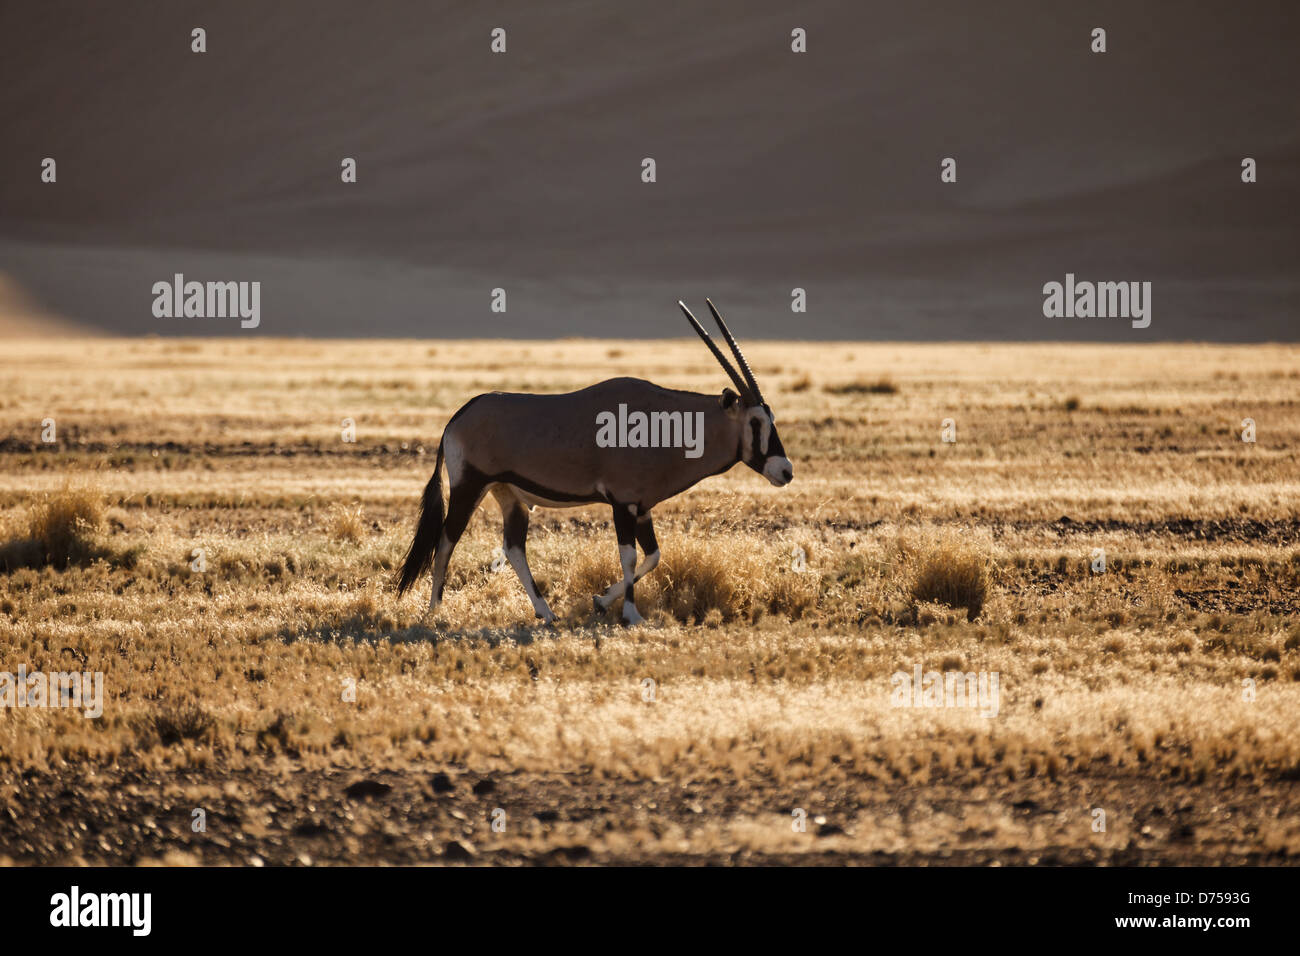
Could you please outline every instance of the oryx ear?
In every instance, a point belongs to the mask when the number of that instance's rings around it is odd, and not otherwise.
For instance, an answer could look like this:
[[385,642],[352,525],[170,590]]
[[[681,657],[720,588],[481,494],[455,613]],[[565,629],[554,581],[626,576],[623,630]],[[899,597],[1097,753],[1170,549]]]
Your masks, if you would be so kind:
[[719,398],[719,404],[725,410],[735,415],[740,407],[740,396],[730,388],[724,388]]

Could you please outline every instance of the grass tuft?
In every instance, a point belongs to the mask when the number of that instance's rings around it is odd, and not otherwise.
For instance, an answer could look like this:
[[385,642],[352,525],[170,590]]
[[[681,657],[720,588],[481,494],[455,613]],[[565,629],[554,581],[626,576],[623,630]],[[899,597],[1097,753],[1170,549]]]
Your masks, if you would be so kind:
[[[23,567],[33,568],[48,567],[63,569],[75,564],[86,564],[109,553],[97,546],[96,537],[104,523],[105,505],[103,494],[88,486],[73,487],[69,485],[57,492],[45,494],[32,508],[27,521],[26,536],[13,539],[0,546],[0,570],[8,572]],[[138,556],[136,551],[131,558],[133,563]]]
[[990,587],[990,563],[986,555],[951,532],[947,532],[932,541],[915,548],[907,549],[912,567],[910,594],[915,601],[938,603],[949,607],[966,609],[968,621],[973,621],[979,616],[987,600]]
[[152,714],[149,719],[148,726],[164,746],[170,746],[188,740],[205,740],[210,738],[216,722],[214,718],[193,701],[181,704],[167,705]]
[[860,380],[845,383],[831,384],[824,386],[823,391],[829,394],[839,395],[870,394],[892,395],[899,393],[899,386],[890,378],[886,376],[872,381]]
[[33,510],[29,522],[29,535],[39,548],[44,563],[58,567],[87,560],[94,552],[94,536],[102,526],[104,518],[104,498],[99,492],[88,487],[75,488],[68,486],[58,492],[47,495]]
[[356,544],[361,541],[366,531],[365,516],[361,505],[350,505],[336,504],[327,513],[325,525],[332,540]]

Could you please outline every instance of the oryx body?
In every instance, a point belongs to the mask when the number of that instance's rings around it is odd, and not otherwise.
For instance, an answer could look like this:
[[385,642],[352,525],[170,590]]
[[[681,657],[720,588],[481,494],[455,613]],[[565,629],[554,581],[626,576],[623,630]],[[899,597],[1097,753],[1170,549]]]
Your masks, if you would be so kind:
[[[621,594],[623,622],[641,621],[633,600],[633,583],[655,567],[660,557],[650,514],[655,505],[742,461],[780,487],[792,479],[792,468],[749,368],[718,314],[713,312],[745,375],[737,374],[683,304],[683,310],[741,392],[724,389],[720,395],[668,389],[637,378],[613,378],[572,393],[548,395],[494,392],[477,396],[454,414],[443,432],[433,476],[426,487],[416,534],[401,571],[399,595],[433,565],[432,609],[441,599],[450,555],[482,498],[491,491],[503,511],[503,550],[524,587],[538,617],[550,622],[554,615],[538,593],[526,560],[525,541],[531,507],[569,507],[599,502],[611,505],[623,578],[593,600],[598,608],[608,608]],[[440,475],[445,460],[450,499],[444,516]],[[645,560],[636,565],[636,544],[640,544]]]

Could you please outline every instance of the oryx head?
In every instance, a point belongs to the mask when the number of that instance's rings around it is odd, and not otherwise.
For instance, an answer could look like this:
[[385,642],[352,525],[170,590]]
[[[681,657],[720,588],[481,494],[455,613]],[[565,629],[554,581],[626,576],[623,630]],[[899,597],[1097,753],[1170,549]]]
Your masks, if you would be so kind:
[[762,396],[751,369],[722,318],[710,300],[706,299],[710,311],[739,366],[740,372],[736,370],[686,306],[679,299],[679,305],[692,325],[736,386],[738,393],[725,388],[719,401],[723,408],[740,426],[740,460],[778,487],[786,485],[792,480],[793,470],[776,429],[774,415]]

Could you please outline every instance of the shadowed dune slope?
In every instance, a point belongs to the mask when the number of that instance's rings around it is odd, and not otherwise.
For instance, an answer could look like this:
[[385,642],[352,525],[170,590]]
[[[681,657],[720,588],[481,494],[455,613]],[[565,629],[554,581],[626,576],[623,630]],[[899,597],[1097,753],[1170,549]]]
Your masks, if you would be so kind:
[[[639,8],[576,1],[467,10],[454,4],[396,3],[367,8],[338,2],[113,4],[23,3],[0,12],[1,110],[7,147],[0,156],[0,267],[49,311],[118,332],[229,334],[230,327],[153,318],[149,286],[170,276],[263,281],[264,331],[272,334],[481,336],[488,327],[500,335],[680,334],[672,300],[713,294],[743,313],[748,334],[790,336],[789,290],[808,288],[810,309],[797,325],[805,337],[1132,339],[1127,322],[1044,320],[1041,285],[1070,271],[1099,280],[1150,280],[1157,286],[1151,338],[1293,339],[1300,296],[1294,268],[1300,237],[1300,70],[1294,56],[1300,13],[1286,3],[1178,5],[999,3],[995,13],[951,1],[877,8],[810,3],[793,12],[776,2],[684,8],[667,17]],[[1240,183],[1240,160],[1248,154],[1261,164],[1258,184]],[[939,183],[939,160],[958,158],[958,183]],[[506,315],[488,312],[490,289],[511,293]],[[1109,52],[1089,52],[1089,30],[1107,27]],[[359,182],[339,183],[343,156],[357,158]],[[57,158],[58,183],[40,183],[39,160]],[[790,30],[807,29],[809,53],[790,53]],[[507,29],[508,53],[489,52],[489,31]],[[208,52],[190,52],[192,27],[207,29]],[[642,158],[657,160],[657,183],[641,183]]]

